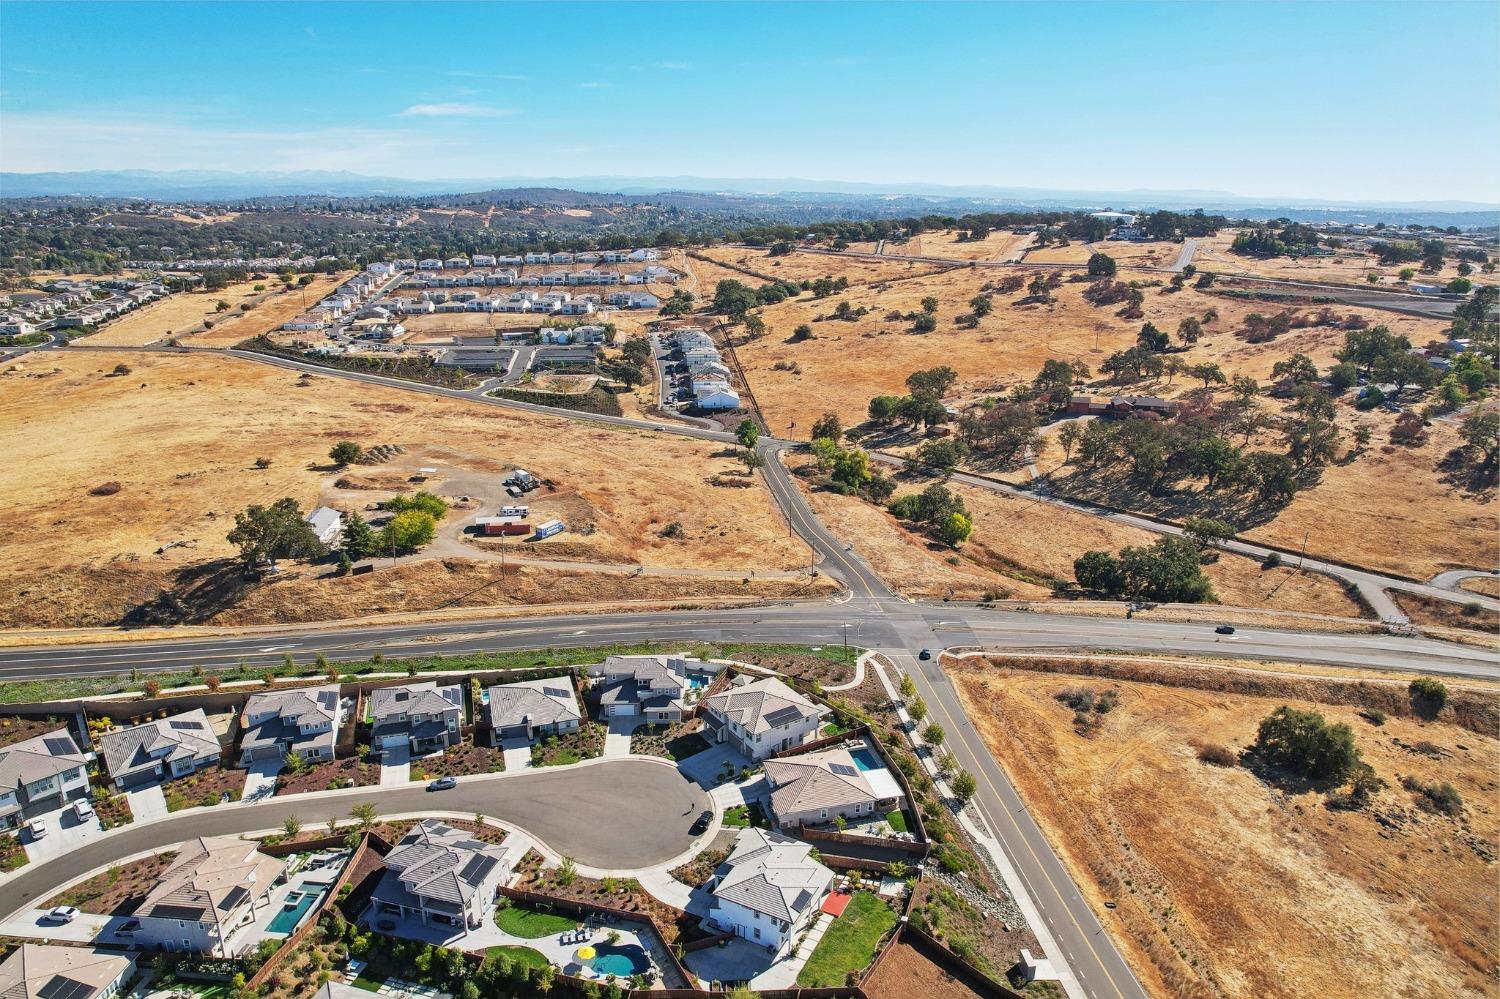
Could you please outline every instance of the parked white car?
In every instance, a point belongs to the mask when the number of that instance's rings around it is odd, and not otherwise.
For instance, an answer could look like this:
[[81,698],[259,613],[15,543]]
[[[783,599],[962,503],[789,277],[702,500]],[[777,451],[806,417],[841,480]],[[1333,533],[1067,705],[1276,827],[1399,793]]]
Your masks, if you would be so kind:
[[73,809],[74,813],[79,820],[83,822],[91,821],[96,819],[96,814],[94,809],[90,802],[86,799],[79,799],[74,802]]
[[47,825],[43,818],[38,817],[31,820],[26,823],[26,828],[31,840],[35,841],[45,837],[47,833]]
[[77,908],[70,906],[59,906],[50,910],[46,915],[46,920],[50,922],[63,923],[71,923],[77,916],[79,912]]

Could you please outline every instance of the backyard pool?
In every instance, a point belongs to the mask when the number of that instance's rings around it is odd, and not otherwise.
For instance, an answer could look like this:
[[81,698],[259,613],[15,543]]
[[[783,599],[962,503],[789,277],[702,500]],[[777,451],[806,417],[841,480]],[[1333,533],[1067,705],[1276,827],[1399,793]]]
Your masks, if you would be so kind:
[[305,882],[288,894],[281,909],[267,926],[267,933],[289,934],[295,929],[307,911],[317,904],[327,886],[311,885]]
[[625,945],[602,944],[595,947],[596,957],[588,963],[599,975],[613,975],[619,978],[626,978],[649,971],[652,965],[645,951],[641,946],[633,944]]
[[869,771],[883,768],[883,764],[868,747],[851,751],[851,756],[856,767],[861,771]]
[[693,689],[701,689],[707,686],[709,681],[706,677],[694,675],[690,675],[687,680],[689,687]]

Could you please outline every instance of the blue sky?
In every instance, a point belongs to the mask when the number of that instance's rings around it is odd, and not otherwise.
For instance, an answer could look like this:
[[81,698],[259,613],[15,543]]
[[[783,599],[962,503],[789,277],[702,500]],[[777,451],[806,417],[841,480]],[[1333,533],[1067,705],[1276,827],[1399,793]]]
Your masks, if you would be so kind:
[[0,169],[22,171],[100,169],[331,170],[419,178],[610,175],[692,175],[1104,189],[1217,190],[1249,195],[1387,200],[1500,198],[1500,3],[1292,4],[515,4],[57,4],[11,2],[0,5]]

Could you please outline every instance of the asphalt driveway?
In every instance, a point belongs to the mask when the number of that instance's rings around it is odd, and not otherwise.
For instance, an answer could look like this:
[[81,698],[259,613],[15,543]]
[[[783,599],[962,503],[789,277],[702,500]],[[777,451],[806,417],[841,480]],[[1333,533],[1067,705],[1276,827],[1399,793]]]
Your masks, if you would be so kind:
[[612,870],[646,868],[674,858],[692,845],[689,826],[698,812],[709,807],[707,796],[670,766],[644,759],[621,759],[591,764],[463,779],[455,789],[427,793],[424,786],[362,788],[350,793],[334,792],[188,810],[91,841],[52,861],[31,865],[0,881],[0,918],[22,906],[34,906],[73,879],[127,857],[168,847],[198,836],[234,835],[279,827],[286,817],[295,815],[308,826],[348,816],[350,809],[360,802],[373,802],[382,816],[437,811],[470,814],[478,812],[518,825],[559,854],[572,856],[579,864]]

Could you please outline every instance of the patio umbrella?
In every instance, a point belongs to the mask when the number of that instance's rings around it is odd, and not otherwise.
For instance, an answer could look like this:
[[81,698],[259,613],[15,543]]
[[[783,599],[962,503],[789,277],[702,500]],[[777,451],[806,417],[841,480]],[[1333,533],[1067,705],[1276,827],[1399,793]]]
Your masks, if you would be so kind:
[[585,963],[593,960],[596,956],[596,949],[588,944],[575,951],[575,956],[580,962]]

